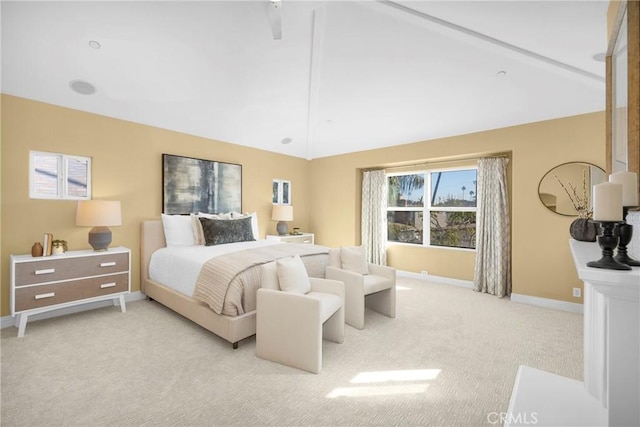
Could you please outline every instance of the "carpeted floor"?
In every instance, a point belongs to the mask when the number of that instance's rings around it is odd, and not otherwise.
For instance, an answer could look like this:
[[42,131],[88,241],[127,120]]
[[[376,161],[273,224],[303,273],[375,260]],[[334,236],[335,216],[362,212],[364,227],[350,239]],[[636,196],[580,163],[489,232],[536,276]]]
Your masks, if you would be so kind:
[[1,426],[119,426],[306,425],[333,426],[376,425],[483,426],[497,419],[494,413],[506,411],[518,366],[522,364],[582,380],[582,315],[519,304],[462,288],[398,277],[398,318],[391,319],[367,310],[365,330],[346,327],[344,344],[323,342],[323,371],[316,375],[255,358],[255,339],[242,340],[238,349],[153,301],[130,302],[124,315],[115,306],[29,323],[24,339],[16,339],[17,328],[4,328],[1,335]]

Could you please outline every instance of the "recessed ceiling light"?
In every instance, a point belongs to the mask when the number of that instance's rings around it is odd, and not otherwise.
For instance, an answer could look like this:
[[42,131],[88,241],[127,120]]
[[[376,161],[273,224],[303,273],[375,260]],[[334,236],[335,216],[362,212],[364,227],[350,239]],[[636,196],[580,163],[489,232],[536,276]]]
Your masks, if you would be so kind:
[[496,76],[499,78],[505,78],[507,74],[507,72],[503,70],[496,72]]
[[281,144],[285,144],[283,145],[290,144],[292,142],[292,138],[286,137],[281,140]]
[[101,48],[101,45],[98,41],[94,40],[90,40],[88,43],[91,48],[96,49],[96,50]]
[[72,80],[69,84],[72,90],[80,94],[86,95],[90,95],[96,93],[96,88],[90,83],[85,81],[79,80]]
[[604,53],[597,53],[592,56],[593,60],[597,61],[598,62],[606,62],[606,54]]

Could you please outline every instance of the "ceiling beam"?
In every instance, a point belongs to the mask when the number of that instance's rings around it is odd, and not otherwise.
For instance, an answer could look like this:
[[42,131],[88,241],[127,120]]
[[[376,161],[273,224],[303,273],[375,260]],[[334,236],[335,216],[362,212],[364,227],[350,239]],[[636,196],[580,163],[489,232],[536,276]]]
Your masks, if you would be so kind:
[[274,40],[282,40],[282,0],[269,0],[267,12],[268,17]]
[[315,130],[319,117],[320,81],[320,76],[322,57],[325,26],[325,7],[321,6],[313,11],[312,24],[312,32],[310,62],[309,88],[307,110],[307,141],[306,156],[308,160],[313,159],[313,147]]
[[600,83],[604,83],[606,78],[582,69],[545,56],[484,34],[439,18],[410,8],[401,4],[388,0],[377,0],[377,3],[382,4],[389,7],[422,20],[428,21],[439,26],[488,43],[524,56],[562,69],[579,75]]

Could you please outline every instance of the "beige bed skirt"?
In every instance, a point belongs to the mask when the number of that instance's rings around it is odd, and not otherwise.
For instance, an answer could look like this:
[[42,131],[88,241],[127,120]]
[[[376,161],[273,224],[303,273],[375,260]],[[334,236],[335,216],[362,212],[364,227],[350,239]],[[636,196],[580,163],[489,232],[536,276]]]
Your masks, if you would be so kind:
[[141,269],[141,291],[148,297],[158,302],[231,343],[236,349],[240,340],[253,336],[256,332],[255,317],[255,310],[236,317],[217,314],[210,309],[207,305],[192,298],[184,295],[150,279],[148,274],[151,257],[155,251],[166,246],[163,228],[161,220],[144,220],[141,225]]

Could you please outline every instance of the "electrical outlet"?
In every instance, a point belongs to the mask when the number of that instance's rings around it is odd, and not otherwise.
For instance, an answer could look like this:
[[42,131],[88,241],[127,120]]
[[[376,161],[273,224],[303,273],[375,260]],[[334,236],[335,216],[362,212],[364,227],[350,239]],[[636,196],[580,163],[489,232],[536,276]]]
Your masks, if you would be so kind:
[[423,271],[422,269],[421,274],[426,275],[428,275],[428,271],[424,270]]
[[580,296],[581,298],[581,289],[579,288],[573,288],[573,297],[579,298]]

